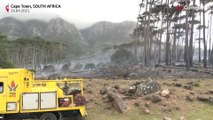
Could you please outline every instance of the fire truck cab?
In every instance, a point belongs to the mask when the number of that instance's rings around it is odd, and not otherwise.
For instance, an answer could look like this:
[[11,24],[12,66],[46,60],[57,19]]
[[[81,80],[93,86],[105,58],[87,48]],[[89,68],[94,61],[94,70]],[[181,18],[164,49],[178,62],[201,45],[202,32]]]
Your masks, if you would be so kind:
[[17,119],[29,119],[52,120],[59,120],[63,118],[74,116],[77,119],[82,119],[82,117],[86,116],[86,112],[85,107],[86,100],[84,96],[83,87],[83,79],[75,79],[53,80],[34,80],[34,73],[26,69],[0,69],[0,119],[6,120]]

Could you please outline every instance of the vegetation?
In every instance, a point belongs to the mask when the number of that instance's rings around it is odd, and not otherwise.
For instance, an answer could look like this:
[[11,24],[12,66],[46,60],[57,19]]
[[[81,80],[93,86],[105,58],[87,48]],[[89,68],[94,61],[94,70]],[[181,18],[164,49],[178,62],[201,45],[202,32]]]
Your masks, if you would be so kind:
[[95,68],[95,64],[93,63],[87,63],[84,68],[86,70],[90,69],[94,69]]
[[73,69],[76,70],[81,70],[83,68],[83,64],[79,63],[77,63],[74,67]]
[[19,38],[16,40],[12,41],[6,40],[6,36],[0,35],[0,46],[1,44],[0,53],[0,67],[5,68],[17,66],[15,67],[24,67],[30,69],[34,69],[41,68],[42,65],[51,63],[54,64],[60,64],[62,60],[66,58],[67,56],[71,54],[70,52],[69,54],[70,48],[70,47],[65,44],[63,44],[59,42],[54,42],[46,41],[43,39],[39,37],[29,38]]
[[125,49],[120,49],[114,53],[111,57],[111,62],[116,65],[127,65],[131,63],[132,63],[133,59],[133,56],[132,52]]
[[[187,71],[191,67],[193,67],[194,59],[194,52],[196,49],[195,44],[196,42],[195,40],[196,26],[199,30],[199,38],[197,38],[199,43],[199,61],[197,62],[202,62],[202,58],[201,55],[203,55],[203,67],[208,67],[208,62],[212,67],[212,54],[211,31],[212,29],[211,24],[212,20],[213,8],[209,3],[213,3],[213,0],[200,0],[197,6],[195,0],[189,1],[188,0],[180,2],[174,1],[180,5],[175,5],[173,0],[143,0],[140,4],[139,14],[138,18],[137,27],[134,31],[133,36],[135,38],[134,49],[134,53],[135,61],[139,62],[143,62],[147,66],[151,66],[153,61],[156,61],[158,58],[158,65],[165,61],[166,65],[176,64],[176,62],[185,62]],[[206,20],[206,16],[210,16],[209,21],[210,25],[207,30]],[[178,7],[183,6],[189,8],[185,10],[179,10]],[[202,52],[200,48],[204,48],[203,54],[200,52]],[[200,16],[200,20],[195,20],[199,18],[195,16]],[[196,7],[201,9],[192,9]],[[158,55],[154,55],[157,51]],[[210,43],[208,48],[207,43]],[[208,39],[206,37],[208,33]],[[203,41],[203,47],[201,46]],[[138,43],[143,43],[142,45]],[[203,30],[203,32],[200,31]]]
[[1,45],[0,50],[0,68],[10,68],[14,67],[14,65],[8,61],[8,57],[5,50],[5,44],[4,44],[7,40],[6,41],[6,36],[4,36],[0,34],[0,47]]
[[14,41],[8,41],[5,43],[6,49],[8,56],[9,57],[11,62],[13,63],[18,67],[25,67],[35,69],[41,67],[42,64],[49,64],[47,63],[59,64],[66,56],[66,50],[69,48],[64,44],[62,44],[58,42],[52,42],[46,41],[39,37],[35,37],[33,38],[20,38]]

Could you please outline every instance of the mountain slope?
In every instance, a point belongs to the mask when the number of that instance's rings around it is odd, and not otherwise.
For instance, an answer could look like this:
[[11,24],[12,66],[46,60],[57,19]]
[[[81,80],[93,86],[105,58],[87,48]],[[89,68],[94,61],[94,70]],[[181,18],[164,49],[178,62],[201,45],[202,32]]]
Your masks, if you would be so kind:
[[7,35],[9,39],[14,39],[26,36],[26,31],[27,31],[25,26],[24,23],[14,18],[10,17],[7,17],[0,20],[0,32],[1,32]]
[[27,35],[27,36],[32,37],[34,37],[39,36],[44,37],[44,33],[46,32],[46,28],[48,27],[48,23],[44,22],[45,21],[35,20],[30,20],[25,23],[25,24],[28,30]]
[[94,48],[99,49],[107,47],[110,47],[114,45],[118,45],[123,43],[131,41],[132,39],[130,36],[132,33],[135,27],[136,23],[131,21],[127,21],[119,23],[114,23],[103,21],[101,22],[96,23],[89,27],[81,30],[81,32],[86,41],[88,41],[89,45]]
[[40,20],[36,20],[34,19],[26,21],[21,21],[11,17],[6,17],[0,20],[0,30],[3,34],[7,35],[10,40],[15,40],[18,38],[30,38],[39,36],[40,37],[48,41],[55,41],[68,45],[71,49],[67,52],[72,52],[76,54],[83,53],[81,52],[86,51],[95,52],[96,50],[100,50],[108,47],[112,47],[114,45],[118,45],[124,43],[129,42],[133,39],[129,36],[131,35],[135,27],[136,23],[131,21],[127,21],[119,23],[115,23],[109,22],[104,21],[96,23],[87,28],[83,29],[79,31],[75,26],[75,25],[68,22],[61,18],[54,18],[47,22]]
[[34,20],[36,19],[25,21],[20,21],[14,18],[10,17],[6,17],[0,20],[0,33],[1,31],[4,35],[8,36],[9,40],[15,40],[18,38],[30,38],[39,36],[40,37],[48,41],[52,41],[52,42],[56,41],[60,43],[66,44],[70,49],[67,52],[72,54],[73,53],[77,55],[83,53],[83,49],[86,44],[80,32],[75,26],[75,25],[70,23],[66,21],[61,18],[54,18],[49,21],[50,22],[45,22],[41,20]]
[[[10,17],[6,17],[0,20],[0,32],[1,32],[8,36],[8,38],[12,39],[12,40],[23,37],[34,37],[39,36],[46,39],[47,40],[54,40],[61,41],[65,42],[72,43],[72,41],[78,42],[85,42],[79,31],[75,26],[75,25],[70,23],[66,21],[61,18],[54,18],[49,21],[50,22],[45,22],[41,20],[34,20],[36,19],[25,21],[27,22],[20,21],[14,18]],[[66,37],[62,39],[61,36],[66,36]]]

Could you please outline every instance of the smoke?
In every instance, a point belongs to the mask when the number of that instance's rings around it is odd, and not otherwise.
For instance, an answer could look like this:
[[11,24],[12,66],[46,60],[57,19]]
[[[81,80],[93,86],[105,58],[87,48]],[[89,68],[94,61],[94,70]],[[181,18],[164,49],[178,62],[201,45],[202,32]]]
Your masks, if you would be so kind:
[[[64,78],[69,77],[67,78],[80,77],[90,77],[95,76],[94,70],[105,65],[109,65],[111,62],[111,58],[112,54],[116,51],[113,49],[107,49],[109,50],[99,51],[97,52],[92,55],[87,55],[79,58],[75,60],[71,60],[69,59],[65,60],[60,64],[51,65],[53,64],[45,65],[43,65],[43,69],[37,70],[36,78],[41,79],[51,79]],[[80,67],[80,69],[75,68],[77,64],[82,65],[82,67]],[[63,71],[64,66],[67,66],[68,64],[69,68],[70,69],[64,70]],[[88,69],[88,66],[92,66],[93,63],[95,67],[95,68],[92,67]],[[87,66],[87,68],[84,67]]]

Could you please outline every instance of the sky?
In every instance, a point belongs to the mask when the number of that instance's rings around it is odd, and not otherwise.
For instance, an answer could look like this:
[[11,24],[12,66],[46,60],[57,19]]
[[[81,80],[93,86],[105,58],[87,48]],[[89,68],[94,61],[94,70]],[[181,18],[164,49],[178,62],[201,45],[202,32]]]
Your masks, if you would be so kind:
[[[35,18],[37,19],[48,20],[53,17],[60,17],[70,22],[75,24],[78,27],[84,27],[92,24],[99,21],[103,21],[120,22],[128,20],[135,21],[138,15],[139,5],[141,1],[142,0],[0,0],[0,18],[11,16],[24,20]],[[53,9],[55,8],[34,8],[30,10],[30,13],[7,13],[4,6],[8,5],[11,7],[12,3],[14,5],[19,5],[23,4],[27,5],[40,4],[60,4],[61,8]]]

